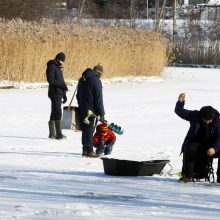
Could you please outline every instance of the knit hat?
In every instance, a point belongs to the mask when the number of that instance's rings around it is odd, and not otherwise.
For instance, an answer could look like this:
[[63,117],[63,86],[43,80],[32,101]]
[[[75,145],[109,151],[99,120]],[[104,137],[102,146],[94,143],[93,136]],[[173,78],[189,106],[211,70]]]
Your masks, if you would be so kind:
[[108,125],[103,123],[101,124],[100,124],[98,128],[99,128],[100,133],[106,133],[108,130]]
[[57,60],[64,62],[65,61],[65,57],[66,57],[64,53],[62,52],[61,52],[57,54],[55,58]]
[[103,68],[100,63],[98,65],[94,66],[93,70],[97,72],[98,74],[102,75],[104,70],[103,69]]
[[207,119],[205,120],[210,120],[215,118],[216,114],[216,110],[211,106],[205,106],[201,108],[200,111],[202,118]]

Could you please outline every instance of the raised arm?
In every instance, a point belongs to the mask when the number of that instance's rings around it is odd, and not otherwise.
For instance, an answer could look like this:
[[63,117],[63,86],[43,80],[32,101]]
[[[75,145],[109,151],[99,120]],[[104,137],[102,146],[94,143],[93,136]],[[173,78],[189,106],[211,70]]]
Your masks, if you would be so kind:
[[185,100],[185,94],[183,93],[181,93],[178,98],[178,102],[177,100],[175,108],[175,113],[181,118],[188,121],[193,121],[191,120],[197,119],[198,111],[193,111],[185,109],[184,110]]

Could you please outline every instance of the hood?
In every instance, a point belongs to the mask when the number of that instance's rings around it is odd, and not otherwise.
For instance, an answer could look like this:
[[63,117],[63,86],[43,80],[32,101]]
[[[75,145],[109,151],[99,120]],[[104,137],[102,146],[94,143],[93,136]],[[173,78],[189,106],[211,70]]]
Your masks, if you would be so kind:
[[92,77],[98,77],[98,74],[90,68],[88,68],[83,72],[82,76],[84,80],[85,80]]
[[211,106],[205,106],[200,109],[200,114],[202,118],[209,119],[214,119],[219,118],[220,114],[218,111]]
[[54,60],[49,60],[47,63],[47,67],[51,65],[57,65],[55,66],[62,67]]
[[219,118],[220,116],[220,114],[218,110],[214,109],[215,111],[215,118]]

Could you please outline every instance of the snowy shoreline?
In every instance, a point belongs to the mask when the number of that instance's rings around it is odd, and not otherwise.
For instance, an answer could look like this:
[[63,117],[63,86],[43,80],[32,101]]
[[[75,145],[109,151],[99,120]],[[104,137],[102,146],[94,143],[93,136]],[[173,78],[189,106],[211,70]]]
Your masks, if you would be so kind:
[[[124,83],[140,82],[145,81],[150,81],[159,82],[163,81],[163,74],[160,76],[133,76],[119,77],[115,77],[107,79],[103,79],[103,84],[107,84]],[[47,88],[49,83],[45,82],[34,83],[26,82],[14,82],[6,80],[2,80],[1,82],[0,80],[0,89],[30,89],[43,88]],[[165,68],[165,69],[170,68],[168,69],[177,68],[187,68],[190,70],[192,68],[207,69],[205,68],[212,69],[220,69],[220,65],[215,65],[197,64],[174,64],[170,66]],[[76,86],[77,82],[77,80],[67,80],[66,82],[68,86]]]

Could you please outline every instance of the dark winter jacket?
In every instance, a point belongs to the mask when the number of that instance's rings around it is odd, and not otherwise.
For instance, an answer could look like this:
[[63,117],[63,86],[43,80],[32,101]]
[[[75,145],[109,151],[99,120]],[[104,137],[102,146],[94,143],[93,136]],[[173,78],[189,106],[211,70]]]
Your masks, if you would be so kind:
[[[175,108],[175,113],[181,118],[190,122],[190,127],[187,134],[185,138],[182,146],[181,153],[185,150],[188,143],[197,135],[200,128],[203,122],[202,121],[202,117],[200,111],[194,110],[195,111],[183,109],[185,108],[184,107],[185,102],[181,102],[177,101]],[[209,146],[214,148],[216,152],[216,153],[220,151],[220,124],[219,113],[216,109],[216,116],[212,123],[210,124],[211,136],[211,140],[213,140],[213,146]]]
[[81,78],[79,80],[78,84],[77,95],[76,95],[78,103],[81,116],[84,117],[87,115],[88,110],[92,110],[95,115],[104,116],[105,114],[103,102],[102,87],[102,83],[97,73],[88,67],[83,73]]
[[46,74],[47,80],[49,84],[48,95],[51,98],[56,97],[60,97],[62,98],[65,94],[66,96],[67,87],[64,80],[62,70],[60,65],[54,60],[49,60],[47,64]]

